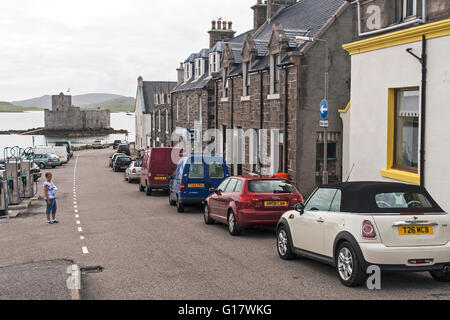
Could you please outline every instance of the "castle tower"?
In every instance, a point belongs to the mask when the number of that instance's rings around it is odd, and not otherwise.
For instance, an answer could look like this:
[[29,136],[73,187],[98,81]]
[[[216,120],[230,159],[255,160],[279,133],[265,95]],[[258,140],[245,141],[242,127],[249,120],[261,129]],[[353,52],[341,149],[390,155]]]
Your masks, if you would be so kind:
[[64,95],[62,92],[58,95],[56,95],[52,96],[52,111],[66,111],[70,109],[72,105],[72,96],[68,95]]

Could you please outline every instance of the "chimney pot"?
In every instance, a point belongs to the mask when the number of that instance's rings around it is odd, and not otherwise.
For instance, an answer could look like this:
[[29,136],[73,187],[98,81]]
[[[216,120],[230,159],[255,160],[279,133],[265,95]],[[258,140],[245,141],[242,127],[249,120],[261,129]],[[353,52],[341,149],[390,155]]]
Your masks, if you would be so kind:
[[227,29],[227,21],[223,21],[222,25],[222,29],[225,30]]
[[232,21],[229,21],[228,24],[228,29],[231,30],[232,30]]
[[216,22],[214,19],[212,22],[212,30],[215,30],[216,28]]
[[218,30],[222,30],[222,21],[217,21],[217,28]]

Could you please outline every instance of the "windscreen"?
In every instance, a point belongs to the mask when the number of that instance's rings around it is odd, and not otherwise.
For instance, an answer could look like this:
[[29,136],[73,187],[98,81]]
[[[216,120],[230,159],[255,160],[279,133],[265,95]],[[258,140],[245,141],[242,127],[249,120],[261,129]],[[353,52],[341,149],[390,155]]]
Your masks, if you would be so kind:
[[295,189],[291,184],[286,181],[280,180],[256,180],[248,182],[248,191],[251,193],[294,193]]

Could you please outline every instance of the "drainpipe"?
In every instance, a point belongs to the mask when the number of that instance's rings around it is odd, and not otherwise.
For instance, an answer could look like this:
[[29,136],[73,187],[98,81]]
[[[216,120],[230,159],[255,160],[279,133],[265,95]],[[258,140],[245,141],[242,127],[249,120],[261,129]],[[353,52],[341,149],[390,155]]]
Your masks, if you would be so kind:
[[263,71],[259,71],[260,79],[260,132],[258,136],[258,158],[260,173],[261,176],[262,172],[262,165],[261,156],[262,148],[261,150],[262,144],[261,140],[262,136],[262,131],[264,128],[264,89],[263,85],[264,85]]
[[[231,109],[231,123],[230,123],[232,131],[234,128],[234,79],[232,78],[230,78],[231,86],[231,101],[230,105]],[[234,161],[234,153],[235,149],[234,142],[234,131],[233,133],[232,139],[232,143],[231,145],[233,149],[231,153],[233,159]],[[235,168],[236,168],[234,162],[232,165],[232,170],[234,176]]]
[[285,107],[284,114],[285,112],[284,135],[284,169],[287,174],[288,172],[288,163],[289,165],[288,156],[288,105],[289,101],[288,92],[288,80],[289,68],[285,68]]
[[422,37],[422,56],[420,57],[412,52],[412,48],[408,48],[406,51],[414,57],[420,62],[422,67],[421,94],[421,109],[420,126],[421,130],[420,137],[420,186],[425,188],[425,146],[426,138],[425,140],[426,132],[426,110],[427,88],[427,40],[425,34]]
[[420,183],[421,187],[425,187],[425,144],[426,122],[426,109],[427,87],[427,40],[424,34],[422,40],[423,41],[422,52],[422,62],[421,60],[422,68],[422,88],[421,119],[421,137],[420,158]]

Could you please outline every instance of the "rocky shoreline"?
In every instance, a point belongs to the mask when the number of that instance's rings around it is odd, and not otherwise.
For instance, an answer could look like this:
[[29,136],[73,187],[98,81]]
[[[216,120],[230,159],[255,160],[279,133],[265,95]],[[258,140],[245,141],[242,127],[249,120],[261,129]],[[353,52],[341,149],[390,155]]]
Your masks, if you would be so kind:
[[129,132],[126,130],[116,130],[111,128],[107,129],[98,129],[94,130],[90,129],[82,130],[50,130],[43,128],[35,128],[37,129],[23,130],[18,130],[0,131],[0,135],[43,135],[49,137],[86,137],[105,136],[111,134],[126,134]]

